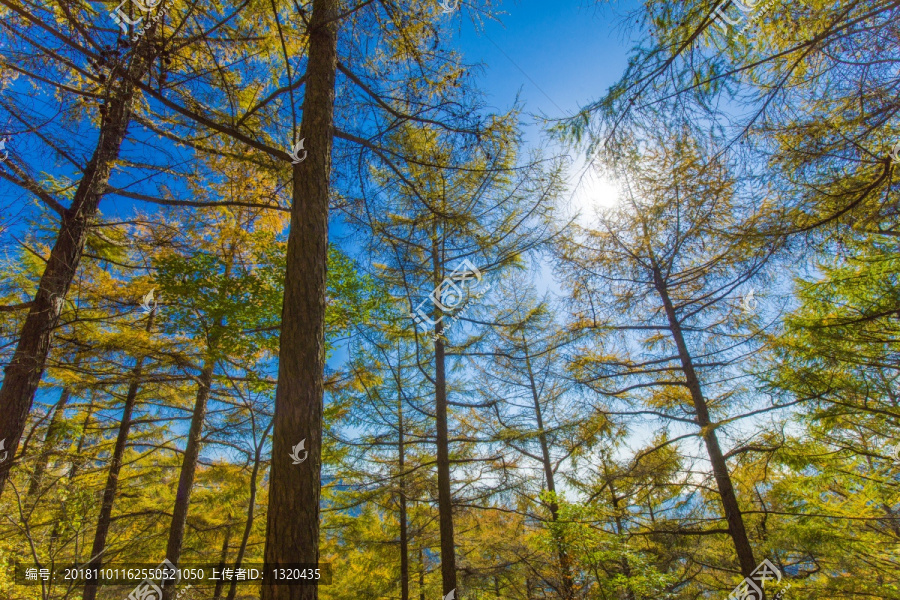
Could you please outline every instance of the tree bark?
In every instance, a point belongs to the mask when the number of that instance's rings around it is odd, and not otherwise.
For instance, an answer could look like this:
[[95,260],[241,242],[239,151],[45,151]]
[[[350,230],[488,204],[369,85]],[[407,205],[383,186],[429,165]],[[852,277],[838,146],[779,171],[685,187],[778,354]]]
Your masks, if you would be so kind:
[[[609,486],[611,501],[615,517],[616,531],[617,536],[622,537],[624,529],[619,508],[619,501],[622,499],[616,495],[615,487],[612,478],[604,467]],[[623,556],[620,561],[622,568],[622,572],[626,580],[630,582],[632,575],[632,570],[629,562],[627,556]],[[635,595],[629,584],[629,588],[626,591],[626,600],[635,600]]]
[[[703,395],[699,379],[694,368],[692,358],[685,341],[684,336],[665,282],[658,266],[654,264],[653,268],[654,284],[663,304],[682,367],[685,378],[694,406],[697,419],[711,464],[728,526],[729,533],[733,541],[742,573],[748,579],[756,567],[751,545],[748,538],[734,488],[726,462],[711,422],[707,403]],[[766,600],[764,595],[760,600]]]
[[[287,254],[277,388],[276,392],[265,557],[266,572],[288,563],[319,564],[319,517],[325,352],[324,336],[329,199],[337,59],[337,0],[313,0],[301,133],[308,149],[307,159],[293,166],[293,200]],[[262,586],[262,600],[315,600],[318,596],[318,586],[294,585]],[[307,460],[295,465],[291,459],[292,447],[306,439]]]
[[[250,486],[250,495],[246,523],[236,559],[234,565],[235,570],[241,568],[242,563],[251,532],[255,513],[255,502],[257,494],[257,488],[258,476],[261,465],[261,456],[263,447],[272,425],[271,421],[263,433],[262,438],[255,451],[254,464],[251,475]],[[236,590],[237,580],[232,580],[227,598],[227,600],[234,600],[236,595]]]
[[418,554],[419,562],[419,600],[425,600],[425,570],[426,568],[425,563],[424,552],[420,547]]
[[[446,359],[443,333],[444,328],[442,319],[438,318],[442,311],[435,305],[434,314],[436,322],[434,328],[435,362],[436,457],[436,463],[438,483],[438,501],[441,556],[442,592],[444,597],[457,588],[457,575],[456,571],[449,442],[448,403],[446,380]],[[436,290],[442,284],[444,265],[442,258],[442,247],[439,241],[442,235],[440,229],[441,217],[435,216],[433,223],[431,256],[432,260],[432,277]]]
[[438,491],[439,525],[441,549],[441,566],[443,595],[445,596],[457,588],[452,500],[449,450],[448,407],[446,384],[445,350],[441,335],[443,328],[442,322],[438,322],[435,327],[435,332],[438,336],[435,342],[435,363],[436,367],[435,378]]
[[400,474],[399,479],[399,514],[400,536],[400,560],[401,582],[401,600],[409,600],[409,571],[408,548],[407,503],[405,485],[405,443],[402,398],[402,386],[398,386],[398,462]]
[[[523,333],[522,338],[528,378],[533,400],[538,431],[539,442],[541,447],[544,472],[548,491],[554,496],[549,506],[553,523],[557,523],[559,519],[559,509],[555,494],[555,479],[553,467],[551,460],[547,438],[544,428],[541,403],[530,359],[527,341]],[[562,595],[565,600],[571,600],[574,596],[574,584],[569,557],[566,551],[564,541],[558,531],[554,530],[554,540],[557,550],[559,567],[562,578]]]
[[[177,566],[179,566],[187,517],[201,445],[202,434],[215,364],[214,358],[210,355],[205,362],[199,378],[198,389],[177,489],[165,558]],[[163,599],[170,600],[174,595],[175,585],[163,585]]]
[[[231,533],[230,523],[226,531],[221,552],[221,558],[218,567],[218,572],[221,574],[226,567]],[[213,600],[220,600],[225,580],[220,575],[216,582],[215,588],[214,589]]]
[[26,503],[38,495],[52,454],[61,437],[60,431],[62,427],[60,423],[66,406],[72,395],[71,386],[64,386],[59,399],[53,409],[51,417],[32,476],[26,498]]
[[[80,465],[81,464],[78,459],[81,455],[86,438],[86,431],[90,423],[94,408],[94,392],[92,392],[89,399],[87,408],[75,454],[76,458],[72,459],[67,477],[68,486],[73,481]],[[67,500],[62,500],[60,507],[60,516],[54,523],[51,533],[51,544],[58,538],[60,525],[68,520],[68,507]],[[77,545],[79,537],[76,537],[76,549],[75,554],[77,563],[81,561],[80,550]]]
[[[0,440],[5,440],[11,458],[15,456],[50,350],[52,333],[58,322],[63,303],[80,262],[91,221],[96,217],[101,199],[108,183],[113,165],[118,156],[131,119],[135,80],[140,78],[146,70],[151,39],[144,39],[128,68],[108,97],[96,148],[75,191],[70,207],[62,217],[59,231],[23,326],[12,359],[6,367],[3,381],[0,387]],[[13,460],[0,462],[0,496],[3,491]]]
[[[118,482],[132,422],[133,411],[136,404],[144,360],[142,356],[137,359],[132,371],[116,441],[111,459],[91,551],[91,559],[87,567],[99,569],[103,563],[102,553],[105,549],[114,503],[118,488]],[[94,600],[99,587],[97,581],[88,579],[85,584],[82,600]],[[147,319],[146,332],[151,330],[155,315],[155,308]]]

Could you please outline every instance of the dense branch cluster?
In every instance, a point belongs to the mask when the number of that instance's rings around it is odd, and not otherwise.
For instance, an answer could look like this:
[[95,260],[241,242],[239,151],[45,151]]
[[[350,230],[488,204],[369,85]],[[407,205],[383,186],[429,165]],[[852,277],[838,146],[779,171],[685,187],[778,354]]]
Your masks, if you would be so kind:
[[[157,600],[474,599],[640,600],[738,598],[896,599],[900,572],[900,281],[897,165],[900,160],[900,0],[769,2],[645,0],[628,19],[640,40],[620,81],[578,114],[547,127],[546,141],[562,141],[565,156],[526,147],[521,107],[492,112],[449,32],[457,19],[500,16],[489,0],[456,6],[416,0],[271,0],[122,2],[0,0],[0,246],[0,362],[0,600],[98,600],[134,596],[135,585],[59,577],[66,565],[91,570],[145,563],[272,571],[288,566],[320,567],[327,581],[266,585],[244,581],[148,581]],[[619,190],[618,203],[577,219],[567,214],[570,157],[582,151]]]

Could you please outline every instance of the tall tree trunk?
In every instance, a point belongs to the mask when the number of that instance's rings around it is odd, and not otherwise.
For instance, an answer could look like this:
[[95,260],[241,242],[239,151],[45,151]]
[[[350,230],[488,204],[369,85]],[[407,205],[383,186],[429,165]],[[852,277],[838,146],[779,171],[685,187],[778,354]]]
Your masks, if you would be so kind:
[[419,565],[419,600],[425,600],[425,572],[426,568],[424,554],[423,550],[420,548],[418,553]]
[[[614,512],[614,516],[616,527],[616,534],[620,537],[623,535],[624,529],[619,509],[619,503],[621,498],[616,495],[615,487],[612,478],[604,466],[609,487],[612,505]],[[620,561],[622,568],[623,575],[629,583],[632,577],[632,571],[630,563],[627,556],[623,556]],[[629,587],[626,591],[626,600],[635,600],[635,595],[633,590]]]
[[[78,458],[83,450],[86,438],[86,431],[90,423],[94,408],[94,391],[92,391],[90,397],[87,408],[75,454],[76,458],[72,459],[67,477],[67,483],[71,486],[80,465]],[[51,533],[51,544],[59,537],[59,529],[62,524],[68,521],[67,504],[67,500],[62,500],[60,508],[60,516],[54,523]],[[76,562],[80,562],[81,557],[78,545],[79,535],[76,539],[76,548],[75,552]]]
[[[142,41],[126,73],[115,80],[117,84],[108,97],[95,150],[74,193],[70,207],[62,217],[59,231],[20,334],[16,349],[6,369],[0,392],[0,440],[5,440],[11,458],[15,456],[50,350],[52,333],[58,322],[64,301],[80,261],[91,222],[97,215],[99,204],[109,180],[112,167],[117,159],[131,119],[135,80],[141,78],[146,70],[154,31],[150,30]],[[3,491],[13,460],[0,462],[0,496]]]
[[[178,567],[180,562],[185,528],[201,445],[202,433],[212,381],[215,364],[215,359],[210,354],[205,361],[198,382],[198,389],[177,489],[165,558]],[[163,589],[163,600],[169,600],[174,596],[175,586],[164,582]],[[210,342],[212,347],[216,342]]]
[[[265,555],[266,571],[288,563],[319,564],[319,517],[325,352],[324,335],[329,198],[337,58],[338,0],[313,0],[301,133],[308,149],[307,159],[293,166],[293,198],[284,289],[277,389],[276,393]],[[262,586],[262,600],[315,600],[318,596],[318,586],[292,585]],[[305,439],[308,458],[299,464],[292,464],[292,448]]]
[[398,416],[398,462],[400,474],[399,479],[399,514],[400,536],[400,560],[401,582],[401,600],[409,600],[409,574],[407,504],[405,485],[405,443],[403,413],[402,386],[398,377]]
[[[441,557],[442,592],[445,597],[457,588],[457,575],[456,571],[449,441],[448,402],[446,376],[446,358],[443,333],[444,328],[442,319],[438,318],[442,311],[435,305],[434,314],[436,323],[434,329],[435,359],[436,460],[438,487],[438,502]],[[433,223],[431,256],[432,260],[432,277],[436,290],[443,283],[444,266],[441,241],[443,221],[440,216],[435,216]]]
[[[106,546],[106,542],[111,521],[113,507],[118,488],[118,482],[132,422],[133,411],[136,404],[144,360],[142,356],[137,359],[132,371],[116,441],[111,459],[94,537],[88,568],[100,568],[103,563],[102,554]],[[96,580],[88,579],[85,584],[82,600],[94,600],[99,586]],[[155,315],[155,308],[147,319],[146,332],[151,330]]]
[[65,386],[61,392],[59,400],[54,406],[50,421],[33,471],[26,498],[26,502],[32,499],[36,502],[36,498],[39,493],[52,454],[61,437],[62,426],[61,422],[66,406],[72,395],[72,390],[70,386]]
[[[691,355],[687,347],[680,324],[659,267],[653,264],[654,284],[663,304],[678,353],[687,386],[691,395],[697,417],[697,421],[706,446],[726,518],[729,532],[734,544],[742,573],[745,578],[749,578],[756,565],[728,468],[711,423],[708,406],[703,395],[699,379],[694,368]],[[760,600],[766,600],[764,595]]]
[[[221,552],[221,558],[217,569],[219,573],[222,573],[226,567],[230,540],[232,530],[229,523],[229,526],[226,531]],[[225,580],[219,575],[214,589],[213,600],[220,600]],[[229,513],[229,522],[231,521],[231,516]]]
[[446,384],[445,348],[441,336],[444,323],[438,322],[434,329],[438,337],[435,341],[435,379],[438,491],[439,526],[441,549],[441,566],[443,595],[445,596],[457,588],[454,533],[452,505],[449,445],[448,406]]
[[[559,519],[559,508],[556,500],[555,479],[546,433],[544,428],[541,403],[531,363],[527,341],[523,333],[522,337],[524,353],[529,381],[529,385],[532,395],[538,431],[539,442],[541,447],[543,467],[548,491],[554,496],[549,506],[552,521],[555,525]],[[554,529],[553,535],[558,557],[558,564],[562,578],[562,595],[565,600],[571,600],[574,596],[574,585],[569,558],[565,548],[565,541],[559,531]]]
[[[240,569],[244,557],[251,532],[255,513],[255,502],[257,494],[257,489],[258,475],[260,470],[262,450],[274,422],[270,422],[264,432],[255,452],[254,462],[254,466],[252,470],[250,484],[250,495],[246,523],[236,559],[234,565],[235,570]],[[237,580],[232,580],[227,598],[227,600],[234,600],[236,595],[236,590]]]

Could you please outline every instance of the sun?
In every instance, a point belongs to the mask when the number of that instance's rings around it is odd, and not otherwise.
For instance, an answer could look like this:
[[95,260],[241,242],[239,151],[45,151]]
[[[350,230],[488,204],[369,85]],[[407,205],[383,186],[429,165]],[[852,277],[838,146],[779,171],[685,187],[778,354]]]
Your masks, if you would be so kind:
[[613,207],[619,202],[621,195],[620,189],[612,179],[602,174],[590,164],[585,161],[578,168],[573,170],[569,180],[570,205],[573,212],[579,213],[581,221],[590,220],[598,211]]

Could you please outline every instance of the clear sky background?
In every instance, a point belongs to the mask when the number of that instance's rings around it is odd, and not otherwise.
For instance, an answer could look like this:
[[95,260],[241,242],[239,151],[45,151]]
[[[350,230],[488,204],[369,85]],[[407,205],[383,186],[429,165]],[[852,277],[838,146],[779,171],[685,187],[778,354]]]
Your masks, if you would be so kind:
[[[621,77],[627,65],[627,57],[637,31],[633,23],[629,26],[625,17],[640,4],[635,0],[506,0],[498,5],[497,20],[484,20],[463,2],[458,10],[444,17],[453,36],[451,43],[464,55],[467,63],[483,65],[483,71],[475,74],[478,87],[483,90],[492,109],[503,111],[512,106],[518,97],[524,112],[526,146],[551,146],[532,115],[556,118],[573,115],[583,106],[603,96],[611,85]],[[573,154],[573,168],[570,178],[573,207],[587,213],[594,203],[607,206],[614,201],[615,190],[584,167],[584,156]]]
[[[508,108],[519,91],[528,111],[558,116],[564,111],[574,113],[581,105],[602,95],[610,85],[620,77],[626,65],[627,53],[631,45],[625,30],[624,15],[638,4],[634,1],[570,0],[551,2],[544,0],[507,0],[498,6],[497,14],[499,21],[482,19],[463,3],[458,11],[445,17],[454,20],[452,45],[459,49],[470,62],[482,62],[487,70],[479,82],[482,89],[492,96],[493,105],[500,109]],[[481,21],[482,26],[477,29],[473,26],[473,17]]]

